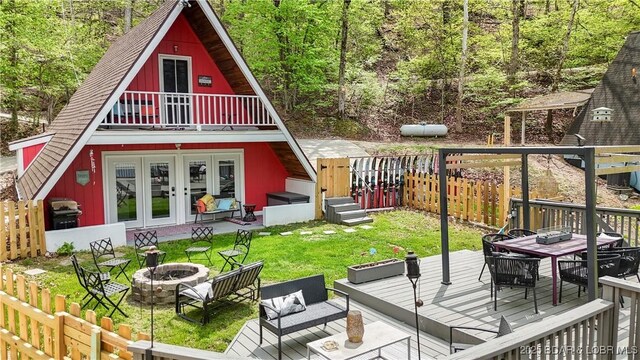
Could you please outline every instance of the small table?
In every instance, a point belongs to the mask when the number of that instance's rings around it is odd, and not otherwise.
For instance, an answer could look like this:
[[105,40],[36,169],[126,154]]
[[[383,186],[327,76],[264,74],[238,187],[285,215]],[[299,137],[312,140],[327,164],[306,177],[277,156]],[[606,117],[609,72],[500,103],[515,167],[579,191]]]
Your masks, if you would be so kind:
[[243,218],[243,221],[256,221],[256,217],[254,213],[256,205],[254,204],[244,204],[243,207],[244,207],[245,215]]
[[[336,360],[345,360],[354,358],[376,350],[377,350],[377,358],[387,359],[381,355],[382,348],[386,347],[399,342],[407,340],[407,360],[411,358],[410,335],[381,321],[377,321],[364,326],[364,333],[363,342],[359,343],[349,343],[346,331],[338,334],[307,343],[307,359],[309,359],[312,353],[318,354],[327,359]],[[333,351],[326,351],[321,346],[327,341],[335,341],[338,345],[338,349]]]
[[[573,233],[571,240],[563,241],[556,243],[546,245],[537,243],[536,240],[537,235],[533,235],[506,240],[492,243],[496,248],[505,249],[516,252],[536,255],[542,257],[551,257],[552,285],[552,302],[554,306],[557,305],[557,257],[574,254],[587,250],[587,242],[586,235],[577,234]],[[598,247],[603,245],[615,243],[619,238],[605,236],[601,236],[596,238]]]

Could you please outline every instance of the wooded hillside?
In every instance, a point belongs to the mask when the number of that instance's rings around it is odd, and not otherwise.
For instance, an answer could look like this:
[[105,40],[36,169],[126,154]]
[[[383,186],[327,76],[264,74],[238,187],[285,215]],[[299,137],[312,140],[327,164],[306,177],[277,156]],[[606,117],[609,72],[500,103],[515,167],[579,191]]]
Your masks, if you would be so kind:
[[[301,135],[332,135],[356,138],[396,138],[400,124],[417,122],[444,123],[456,131],[456,108],[461,125],[453,137],[478,139],[500,130],[501,112],[524,98],[552,91],[593,87],[623,43],[626,34],[640,28],[640,4],[633,0],[245,0],[214,0],[212,4],[251,67],[293,131]],[[18,136],[16,121],[20,115],[45,123],[52,120],[112,41],[157,8],[161,0],[0,0],[0,76],[1,108],[14,119],[2,131],[3,143]],[[563,129],[559,122],[552,137],[556,142]],[[468,34],[464,53],[462,42],[466,23]],[[464,21],[464,4],[468,1],[468,23]]]

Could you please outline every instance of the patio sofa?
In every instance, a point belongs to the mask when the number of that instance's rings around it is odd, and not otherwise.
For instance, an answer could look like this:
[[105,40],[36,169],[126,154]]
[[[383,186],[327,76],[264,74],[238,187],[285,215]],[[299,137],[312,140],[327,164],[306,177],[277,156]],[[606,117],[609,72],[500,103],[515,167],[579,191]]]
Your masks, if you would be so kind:
[[[326,286],[323,274],[308,277],[266,286],[261,288],[261,301],[259,307],[260,316],[259,321],[260,344],[262,344],[263,334],[263,327],[275,334],[278,338],[278,358],[281,359],[281,337],[288,334],[315,326],[346,317],[349,310],[349,294]],[[267,317],[266,307],[280,315],[279,310],[268,305],[265,300],[289,295],[301,290],[306,306],[305,310],[271,319]],[[346,308],[340,305],[328,300],[328,289],[346,297]]]
[[[260,280],[259,275],[263,267],[263,262],[259,261],[247,265],[237,264],[232,264],[232,270],[221,274],[203,283],[193,286],[181,283],[176,286],[176,291],[175,310],[177,315],[186,320],[193,322],[200,322],[205,325],[208,321],[210,316],[210,312],[226,300],[239,299],[245,299],[256,300],[260,293]],[[202,310],[202,318],[199,320],[188,316],[185,311],[188,306]]]
[[[203,215],[212,215],[214,220],[216,220],[215,215],[223,213],[229,214],[233,218],[236,211],[240,213],[240,217],[242,218],[242,206],[241,202],[233,197],[220,195],[211,195],[215,200],[215,204],[211,210],[207,210],[203,205],[199,204],[199,199],[208,194],[204,193],[199,194],[193,194],[191,197],[192,203],[196,210],[195,223],[199,222],[198,221],[198,217],[200,217],[200,221],[203,222]],[[221,206],[224,202],[231,203],[229,207]]]

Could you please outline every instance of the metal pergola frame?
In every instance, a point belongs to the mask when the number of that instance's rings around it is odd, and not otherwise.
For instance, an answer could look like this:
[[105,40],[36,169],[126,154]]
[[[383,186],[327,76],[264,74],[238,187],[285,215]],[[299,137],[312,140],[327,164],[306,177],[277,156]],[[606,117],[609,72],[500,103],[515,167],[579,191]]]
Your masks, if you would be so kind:
[[588,298],[591,302],[597,298],[598,281],[597,266],[596,219],[596,177],[595,162],[596,148],[591,146],[577,147],[555,147],[488,147],[466,148],[441,148],[438,153],[439,167],[438,174],[439,174],[441,233],[442,269],[443,273],[442,284],[447,285],[451,284],[450,277],[448,218],[447,189],[446,177],[447,165],[447,156],[453,154],[508,154],[521,155],[521,181],[522,192],[524,227],[529,229],[530,223],[528,166],[528,155],[576,155],[582,158],[585,163],[586,218],[585,219],[587,242],[588,288]]

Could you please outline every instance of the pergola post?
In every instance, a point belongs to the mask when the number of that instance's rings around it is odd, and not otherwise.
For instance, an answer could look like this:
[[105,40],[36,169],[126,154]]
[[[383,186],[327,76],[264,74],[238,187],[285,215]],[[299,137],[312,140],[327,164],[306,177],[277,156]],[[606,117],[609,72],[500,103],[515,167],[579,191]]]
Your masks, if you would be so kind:
[[450,278],[449,250],[448,225],[448,210],[447,195],[448,191],[447,186],[446,159],[446,154],[443,149],[439,149],[438,156],[439,201],[440,203],[441,236],[442,268],[442,284],[447,285],[451,285]]
[[523,212],[523,228],[529,230],[534,230],[530,228],[530,219],[529,196],[529,190],[528,167],[528,158],[526,153],[523,153],[521,159],[521,186],[522,190]]
[[596,230],[596,188],[595,183],[596,179],[595,162],[595,148],[594,147],[584,148],[585,174],[586,217],[584,223],[586,227],[587,243],[588,290],[588,298],[590,302],[597,298],[598,282],[598,278]]

